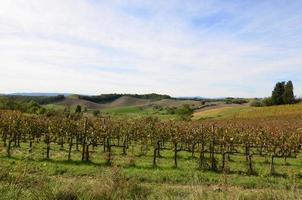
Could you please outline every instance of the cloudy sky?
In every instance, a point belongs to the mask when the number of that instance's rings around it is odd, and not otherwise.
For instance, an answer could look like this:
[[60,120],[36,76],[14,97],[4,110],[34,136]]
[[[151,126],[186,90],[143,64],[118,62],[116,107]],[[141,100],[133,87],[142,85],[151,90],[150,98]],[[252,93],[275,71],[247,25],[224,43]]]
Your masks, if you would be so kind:
[[87,94],[116,93],[162,93],[174,96],[205,96],[209,97],[230,96],[258,97],[269,96],[275,82],[289,79],[294,82],[296,95],[302,95],[302,0],[296,0],[154,0],[0,0],[0,93],[23,92],[65,92]]

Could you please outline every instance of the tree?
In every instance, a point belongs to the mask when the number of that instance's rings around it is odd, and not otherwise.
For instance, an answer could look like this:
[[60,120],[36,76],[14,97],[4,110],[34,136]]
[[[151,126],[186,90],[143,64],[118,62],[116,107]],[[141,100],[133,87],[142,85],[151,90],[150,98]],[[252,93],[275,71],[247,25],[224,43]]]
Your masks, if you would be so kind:
[[279,105],[284,104],[284,103],[283,99],[284,95],[285,82],[278,82],[275,86],[274,90],[272,92],[272,98],[271,96],[272,104],[275,105]]
[[81,113],[82,110],[80,105],[77,105],[75,111],[75,113]]
[[293,86],[292,81],[288,81],[285,85],[284,87],[283,102],[286,104],[290,104],[294,103],[295,99],[293,90]]
[[193,114],[193,109],[189,106],[191,105],[185,104],[183,105],[179,108],[177,109],[176,113],[180,118],[182,120],[188,121],[192,118]]

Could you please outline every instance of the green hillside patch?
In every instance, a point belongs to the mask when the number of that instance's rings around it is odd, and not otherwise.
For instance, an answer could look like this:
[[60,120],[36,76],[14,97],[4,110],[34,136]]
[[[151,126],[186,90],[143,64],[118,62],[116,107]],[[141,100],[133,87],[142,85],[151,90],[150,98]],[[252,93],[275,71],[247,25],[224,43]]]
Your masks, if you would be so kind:
[[135,106],[126,106],[122,107],[116,107],[103,109],[102,108],[101,113],[106,113],[110,115],[125,117],[130,117],[137,118],[150,116],[155,117],[157,117],[161,119],[176,119],[177,116],[173,114],[169,114],[165,111],[167,110],[158,110],[151,107],[147,107]]
[[198,112],[194,114],[194,119],[222,119],[243,118],[265,118],[276,117],[289,116],[293,116],[293,117],[302,115],[302,103],[298,103],[300,104],[283,105],[279,106],[259,107],[226,107],[214,109]]
[[148,114],[148,110],[138,106],[125,106],[123,107],[118,107],[102,109],[102,112],[105,112],[111,114],[121,114],[138,113],[145,113],[147,112]]
[[66,107],[62,105],[52,104],[46,104],[48,105],[43,105],[44,108],[57,111],[63,111],[65,108]]

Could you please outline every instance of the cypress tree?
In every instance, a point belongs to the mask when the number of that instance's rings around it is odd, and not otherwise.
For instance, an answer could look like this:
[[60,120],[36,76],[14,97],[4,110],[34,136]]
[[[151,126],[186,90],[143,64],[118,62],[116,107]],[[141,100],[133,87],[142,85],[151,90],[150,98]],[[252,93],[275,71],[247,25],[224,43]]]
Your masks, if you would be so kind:
[[275,86],[274,90],[272,92],[272,104],[275,105],[280,105],[284,103],[283,99],[284,95],[285,87],[285,82],[278,82]]
[[82,109],[80,105],[77,105],[75,111],[75,113],[81,113]]
[[294,103],[295,98],[294,97],[293,86],[292,81],[288,81],[285,85],[284,87],[283,102],[286,104],[290,104]]

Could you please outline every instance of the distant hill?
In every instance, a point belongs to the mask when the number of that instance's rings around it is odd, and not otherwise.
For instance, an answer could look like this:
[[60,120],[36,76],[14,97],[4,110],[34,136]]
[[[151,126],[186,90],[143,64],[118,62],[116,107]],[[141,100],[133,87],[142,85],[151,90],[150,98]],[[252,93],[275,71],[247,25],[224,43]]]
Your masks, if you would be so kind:
[[196,99],[200,100],[207,99],[211,99],[209,98],[198,96],[179,96],[174,98],[179,99],[190,99],[188,100]]
[[34,97],[35,96],[46,97],[57,96],[61,95],[68,96],[73,95],[69,93],[36,93],[32,92],[34,93],[28,92],[30,93],[11,93],[6,95],[13,96],[30,96]]
[[147,108],[156,107],[160,107],[165,108],[170,107],[178,107],[184,105],[182,104],[187,104],[196,109],[201,107],[203,104],[203,102],[199,100],[183,100],[172,98],[167,95],[161,95],[153,94],[147,95],[111,94],[107,94],[105,95],[94,96],[90,96],[72,95],[67,97],[63,100],[55,103],[57,105],[70,107],[74,107],[80,105],[89,109],[103,109],[119,107],[127,107],[131,106]]
[[116,107],[133,106],[141,106],[150,105],[151,102],[156,101],[156,99],[142,99],[130,96],[123,96],[110,103],[106,104],[104,104],[104,107]]
[[55,102],[52,104],[59,105],[66,107],[74,107],[78,105],[82,106],[84,108],[86,107],[88,109],[100,109],[101,107],[101,105],[97,103],[92,102],[87,100],[81,99],[76,95],[72,95],[70,96],[65,98],[61,101]]
[[152,105],[154,105],[162,107],[178,107],[183,105],[186,104],[190,105],[193,108],[197,108],[201,106],[202,106],[202,101],[198,100],[184,99],[163,99],[152,103]]
[[67,107],[71,107],[75,106],[80,105],[89,109],[96,109],[117,107],[130,106],[144,106],[148,105],[152,102],[165,99],[169,99],[172,98],[168,95],[157,94],[153,93],[149,94],[104,94],[91,96],[85,95],[80,95],[67,93],[63,94],[55,93],[13,93],[4,95],[1,96],[9,101],[22,102],[28,102],[33,101],[41,105],[52,104],[59,105]]
[[181,97],[175,98],[168,95],[152,93],[150,94],[109,94],[91,95],[93,96],[85,95],[80,95],[67,93],[63,94],[55,93],[13,93],[8,95],[2,95],[2,96],[6,102],[11,101],[22,103],[23,102],[30,102],[32,101],[38,103],[39,105],[60,106],[60,108],[65,107],[73,108],[79,105],[90,110],[97,110],[117,108],[127,107],[152,108],[158,108],[156,109],[179,107],[187,103],[192,108],[196,110],[203,110],[212,109],[218,107],[225,107],[227,102],[230,106],[240,100],[240,103],[243,99],[230,98],[224,99],[209,99],[201,97]]
[[10,94],[12,95],[3,95],[0,97],[4,100],[16,102],[28,102],[33,101],[37,103],[42,105],[44,104],[48,104],[57,102],[62,100],[66,98],[65,97],[64,95],[50,96],[28,96],[18,95],[14,95]]
[[176,97],[176,99],[183,100],[201,100],[209,102],[225,101],[227,99],[241,99],[243,98],[239,98],[235,97],[237,98],[227,97],[219,97],[211,98],[207,97],[195,96],[178,96],[180,97]]
[[116,100],[121,97],[125,96],[130,97],[141,99],[156,100],[166,99],[170,99],[171,98],[169,95],[165,95],[153,93],[149,94],[103,94],[94,96],[80,95],[79,94],[79,99],[82,99],[94,102],[95,103],[110,103]]
[[[62,101],[57,102],[54,104],[58,105],[71,107],[75,107],[76,105],[80,105],[89,109],[95,109],[112,108],[116,107],[137,106],[152,106],[152,103],[158,101],[159,97],[160,96],[153,95],[155,96],[148,95],[142,96],[144,95],[133,95],[127,96],[129,95],[113,94],[105,94],[107,95],[94,96],[90,96],[72,95],[67,97]],[[167,98],[171,98],[168,95]]]

